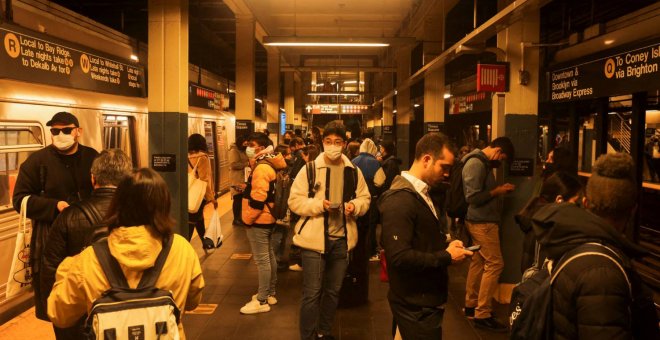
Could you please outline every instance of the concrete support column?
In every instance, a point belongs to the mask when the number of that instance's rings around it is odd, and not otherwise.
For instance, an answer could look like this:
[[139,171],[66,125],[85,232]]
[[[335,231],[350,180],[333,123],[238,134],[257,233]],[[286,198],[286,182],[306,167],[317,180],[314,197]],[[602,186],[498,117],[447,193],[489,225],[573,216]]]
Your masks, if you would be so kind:
[[[538,11],[527,14],[514,23],[498,33],[498,47],[503,50],[510,65],[510,90],[506,94],[493,96],[493,137],[508,136],[515,146],[515,160],[530,160],[533,172],[537,153],[538,119],[538,92],[540,76],[539,71],[539,49],[534,47],[525,47],[523,52],[521,43],[538,43],[540,35],[540,16]],[[508,171],[500,172],[498,177],[501,181],[516,184],[516,191],[504,197],[504,209],[502,218],[501,239],[505,267],[500,279],[502,283],[500,293],[495,297],[502,302],[508,302],[513,286],[520,278],[520,262],[523,234],[519,229],[509,227],[515,225],[514,215],[522,209],[531,196],[538,176],[510,176]],[[519,71],[527,72],[529,75],[527,84],[521,84]],[[512,159],[506,163],[511,164]]]
[[[397,96],[396,111],[396,125],[397,157],[402,160],[402,169],[408,169],[410,165],[410,159],[409,155],[410,145],[410,123],[412,112],[410,97],[410,88],[406,88],[398,91]],[[399,49],[396,59],[397,65],[397,86],[410,77],[411,48],[406,46]]]
[[[380,124],[376,124],[375,131],[376,135],[381,135],[384,141],[393,142],[393,136],[392,132],[393,126],[393,115],[394,105],[392,97],[388,97],[383,99],[382,111],[381,115],[382,119]],[[387,93],[394,87],[392,74],[388,73],[384,73],[381,79],[383,94]],[[380,133],[376,132],[379,131]]]
[[255,117],[254,107],[255,89],[255,18],[251,16],[241,15],[236,15],[236,109],[235,114],[237,120],[247,120],[254,121]]
[[445,101],[444,97],[445,89],[445,69],[442,67],[429,73],[425,76],[424,85],[424,120],[425,124],[432,123],[440,123],[441,132],[444,132],[445,110]]
[[286,72],[284,75],[284,108],[286,112],[286,124],[293,126],[294,122],[295,108],[295,81],[293,72]]
[[175,165],[174,169],[160,171],[167,184],[172,196],[171,214],[178,221],[173,231],[184,236],[188,236],[187,216],[187,205],[188,197],[187,186],[182,184],[187,182],[188,80],[188,0],[148,0],[148,33],[149,39],[148,56],[148,99],[149,157],[151,166],[153,166],[153,155],[163,155],[162,159],[169,159],[169,163]]
[[304,109],[303,98],[303,87],[302,80],[294,75],[294,112],[293,127],[294,129],[298,128],[302,129],[302,114]]
[[268,59],[267,62],[267,104],[266,108],[267,112],[267,129],[271,132],[277,132],[272,136],[277,135],[279,139],[281,129],[279,125],[280,109],[280,55],[279,51],[273,48],[267,48]]

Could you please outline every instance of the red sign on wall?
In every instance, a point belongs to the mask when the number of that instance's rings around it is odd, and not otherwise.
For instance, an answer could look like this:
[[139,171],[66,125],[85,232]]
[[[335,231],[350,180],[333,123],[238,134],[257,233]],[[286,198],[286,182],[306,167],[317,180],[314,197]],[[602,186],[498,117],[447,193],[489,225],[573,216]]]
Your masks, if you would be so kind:
[[508,65],[504,64],[477,64],[477,92],[504,92],[508,91],[508,82],[507,78],[508,74]]

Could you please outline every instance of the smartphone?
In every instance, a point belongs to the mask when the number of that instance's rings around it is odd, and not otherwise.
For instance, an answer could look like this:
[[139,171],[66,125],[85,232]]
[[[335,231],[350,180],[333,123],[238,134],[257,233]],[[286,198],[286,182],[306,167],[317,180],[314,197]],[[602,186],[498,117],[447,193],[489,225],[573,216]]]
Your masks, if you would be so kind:
[[481,246],[482,245],[476,245],[469,247],[463,249],[467,250],[472,251],[472,252],[480,250]]
[[331,203],[329,207],[331,209],[339,209],[341,205],[341,203]]

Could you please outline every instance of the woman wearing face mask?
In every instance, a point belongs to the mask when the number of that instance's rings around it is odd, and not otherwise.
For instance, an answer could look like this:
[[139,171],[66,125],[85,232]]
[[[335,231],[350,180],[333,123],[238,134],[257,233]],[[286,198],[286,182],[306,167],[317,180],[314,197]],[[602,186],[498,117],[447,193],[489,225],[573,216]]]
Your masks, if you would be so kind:
[[567,172],[557,172],[552,175],[543,183],[539,196],[532,198],[525,207],[514,218],[525,235],[523,244],[521,263],[521,269],[523,272],[534,264],[538,252],[539,266],[544,262],[545,254],[538,247],[536,239],[532,230],[532,216],[542,207],[551,203],[556,203],[569,202],[579,204],[582,193],[582,185],[576,177]]

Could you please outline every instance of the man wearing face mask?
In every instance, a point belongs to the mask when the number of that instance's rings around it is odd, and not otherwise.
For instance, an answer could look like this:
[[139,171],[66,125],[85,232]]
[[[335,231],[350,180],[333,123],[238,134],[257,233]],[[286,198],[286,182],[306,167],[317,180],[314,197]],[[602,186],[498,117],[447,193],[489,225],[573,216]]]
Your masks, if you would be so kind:
[[89,198],[93,190],[90,174],[92,163],[99,153],[92,148],[79,144],[79,138],[83,135],[77,118],[73,114],[66,112],[57,112],[46,125],[50,127],[52,144],[30,155],[20,168],[13,196],[13,204],[16,211],[20,211],[21,202],[25,196],[29,196],[27,211],[27,216],[32,220],[33,230],[31,241],[30,261],[33,269],[33,281],[35,308],[36,316],[40,319],[48,321],[44,302],[47,297],[43,297],[39,283],[43,250],[48,241],[48,232],[51,225],[60,212],[67,208],[71,203]]
[[[357,230],[356,219],[368,212],[371,198],[368,188],[362,173],[342,152],[346,142],[346,129],[340,122],[330,122],[325,127],[322,138],[324,151],[309,165],[302,168],[296,177],[292,186],[288,203],[292,212],[300,216],[295,228],[293,243],[301,248],[303,275],[303,295],[300,313],[300,338],[304,340],[321,339],[333,339],[331,332],[340,292],[348,264],[348,253],[357,243]],[[308,172],[316,177],[311,180],[312,186],[308,179]]]
[[476,327],[500,332],[507,331],[507,327],[492,316],[492,299],[499,282],[499,278],[504,266],[503,260],[500,248],[499,231],[502,209],[501,197],[515,189],[514,185],[507,183],[497,186],[493,170],[499,168],[503,160],[510,160],[514,158],[514,148],[510,139],[506,137],[500,137],[495,139],[483,150],[476,148],[461,159],[465,163],[462,173],[463,187],[468,209],[465,221],[468,231],[475,245],[480,245],[481,249],[471,258],[466,285],[465,316],[469,319],[473,318]]

